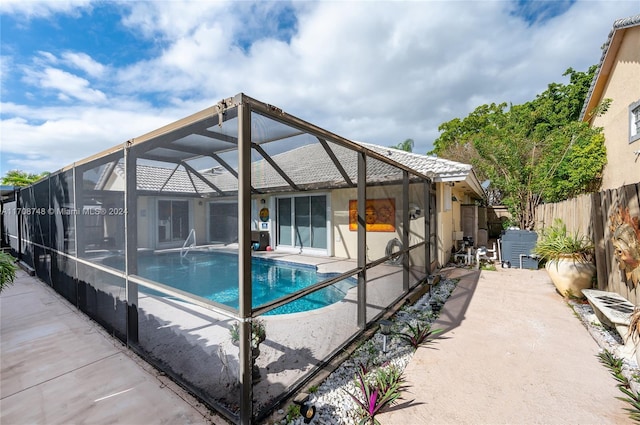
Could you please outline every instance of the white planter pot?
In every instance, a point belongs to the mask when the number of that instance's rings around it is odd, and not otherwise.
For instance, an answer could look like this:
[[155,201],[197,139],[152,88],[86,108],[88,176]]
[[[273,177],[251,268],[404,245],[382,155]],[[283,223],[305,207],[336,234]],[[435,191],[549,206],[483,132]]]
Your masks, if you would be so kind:
[[558,292],[565,297],[571,295],[578,297],[583,297],[582,289],[588,289],[592,287],[592,280],[596,270],[595,266],[591,263],[586,263],[574,261],[571,258],[563,259],[548,261],[545,267]]

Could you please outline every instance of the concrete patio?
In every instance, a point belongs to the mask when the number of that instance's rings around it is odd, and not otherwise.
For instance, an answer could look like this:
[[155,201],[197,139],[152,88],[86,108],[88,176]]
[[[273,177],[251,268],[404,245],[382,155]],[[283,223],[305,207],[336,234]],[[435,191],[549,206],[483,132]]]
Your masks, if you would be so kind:
[[428,347],[418,349],[405,371],[408,389],[399,404],[377,417],[383,425],[434,424],[621,424],[632,423],[624,410],[628,404],[615,398],[623,395],[616,387],[616,381],[596,357],[600,348],[557,292],[544,270],[500,269],[496,271],[480,271],[452,268],[447,275],[460,278],[460,282],[445,305],[434,327],[445,329],[440,339]]

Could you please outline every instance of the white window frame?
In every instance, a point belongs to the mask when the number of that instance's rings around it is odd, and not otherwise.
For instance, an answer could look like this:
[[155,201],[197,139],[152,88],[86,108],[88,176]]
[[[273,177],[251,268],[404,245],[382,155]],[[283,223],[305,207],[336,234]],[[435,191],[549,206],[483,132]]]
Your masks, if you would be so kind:
[[639,100],[629,105],[629,142],[630,144],[640,139],[640,100]]
[[179,247],[184,243],[184,240],[180,241],[177,240],[173,241],[167,241],[161,242],[159,236],[158,231],[159,203],[162,201],[186,201],[188,204],[188,228],[190,229],[194,228],[194,214],[193,199],[177,197],[157,197],[155,199],[154,216],[151,224],[154,230],[152,236],[155,242],[154,246],[158,249],[165,249]]
[[[274,197],[272,210],[274,211],[272,226],[272,244],[275,245],[278,251],[287,252],[306,253],[314,255],[324,255],[329,256],[333,255],[333,239],[331,197],[330,192],[312,192],[310,193],[300,193],[284,195]],[[278,199],[283,199],[287,198],[291,199],[293,204],[295,198],[302,197],[309,197],[312,196],[326,196],[326,228],[327,248],[317,248],[303,247],[302,250],[299,246],[293,245],[280,245],[278,240],[276,241],[279,223],[278,218],[277,205]],[[292,224],[294,221],[293,215],[296,209],[292,208]]]

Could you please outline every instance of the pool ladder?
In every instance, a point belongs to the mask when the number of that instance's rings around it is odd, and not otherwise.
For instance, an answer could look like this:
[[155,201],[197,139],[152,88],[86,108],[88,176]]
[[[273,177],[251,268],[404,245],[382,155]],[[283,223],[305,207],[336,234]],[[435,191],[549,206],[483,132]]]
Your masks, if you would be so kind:
[[[190,249],[194,248],[196,245],[196,233],[194,228],[192,228],[189,234],[185,240],[181,249],[180,254],[183,259],[186,256]],[[189,244],[190,239],[193,239],[193,243]]]

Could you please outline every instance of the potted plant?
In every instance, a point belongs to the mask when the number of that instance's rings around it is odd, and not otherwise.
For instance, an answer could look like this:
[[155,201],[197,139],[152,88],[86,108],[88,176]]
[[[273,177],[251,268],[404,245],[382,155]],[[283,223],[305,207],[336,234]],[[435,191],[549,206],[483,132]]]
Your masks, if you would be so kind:
[[[252,349],[259,349],[259,344],[263,342],[266,338],[266,329],[263,320],[257,319],[251,322],[252,337],[251,342]],[[234,322],[230,329],[231,340],[234,345],[238,345],[239,341],[239,327],[238,322]]]
[[572,234],[568,232],[562,220],[556,219],[553,225],[541,231],[533,253],[546,262],[545,267],[559,293],[567,297],[583,297],[582,290],[591,288],[596,269],[592,261],[594,249],[593,245],[589,238],[576,232]]
[[[260,353],[259,345],[266,339],[266,330],[264,320],[256,319],[251,322],[251,337],[252,359],[252,376],[254,381],[260,380],[260,372],[255,362]],[[239,344],[239,326],[238,322],[234,322],[230,328],[231,342],[238,347]]]

